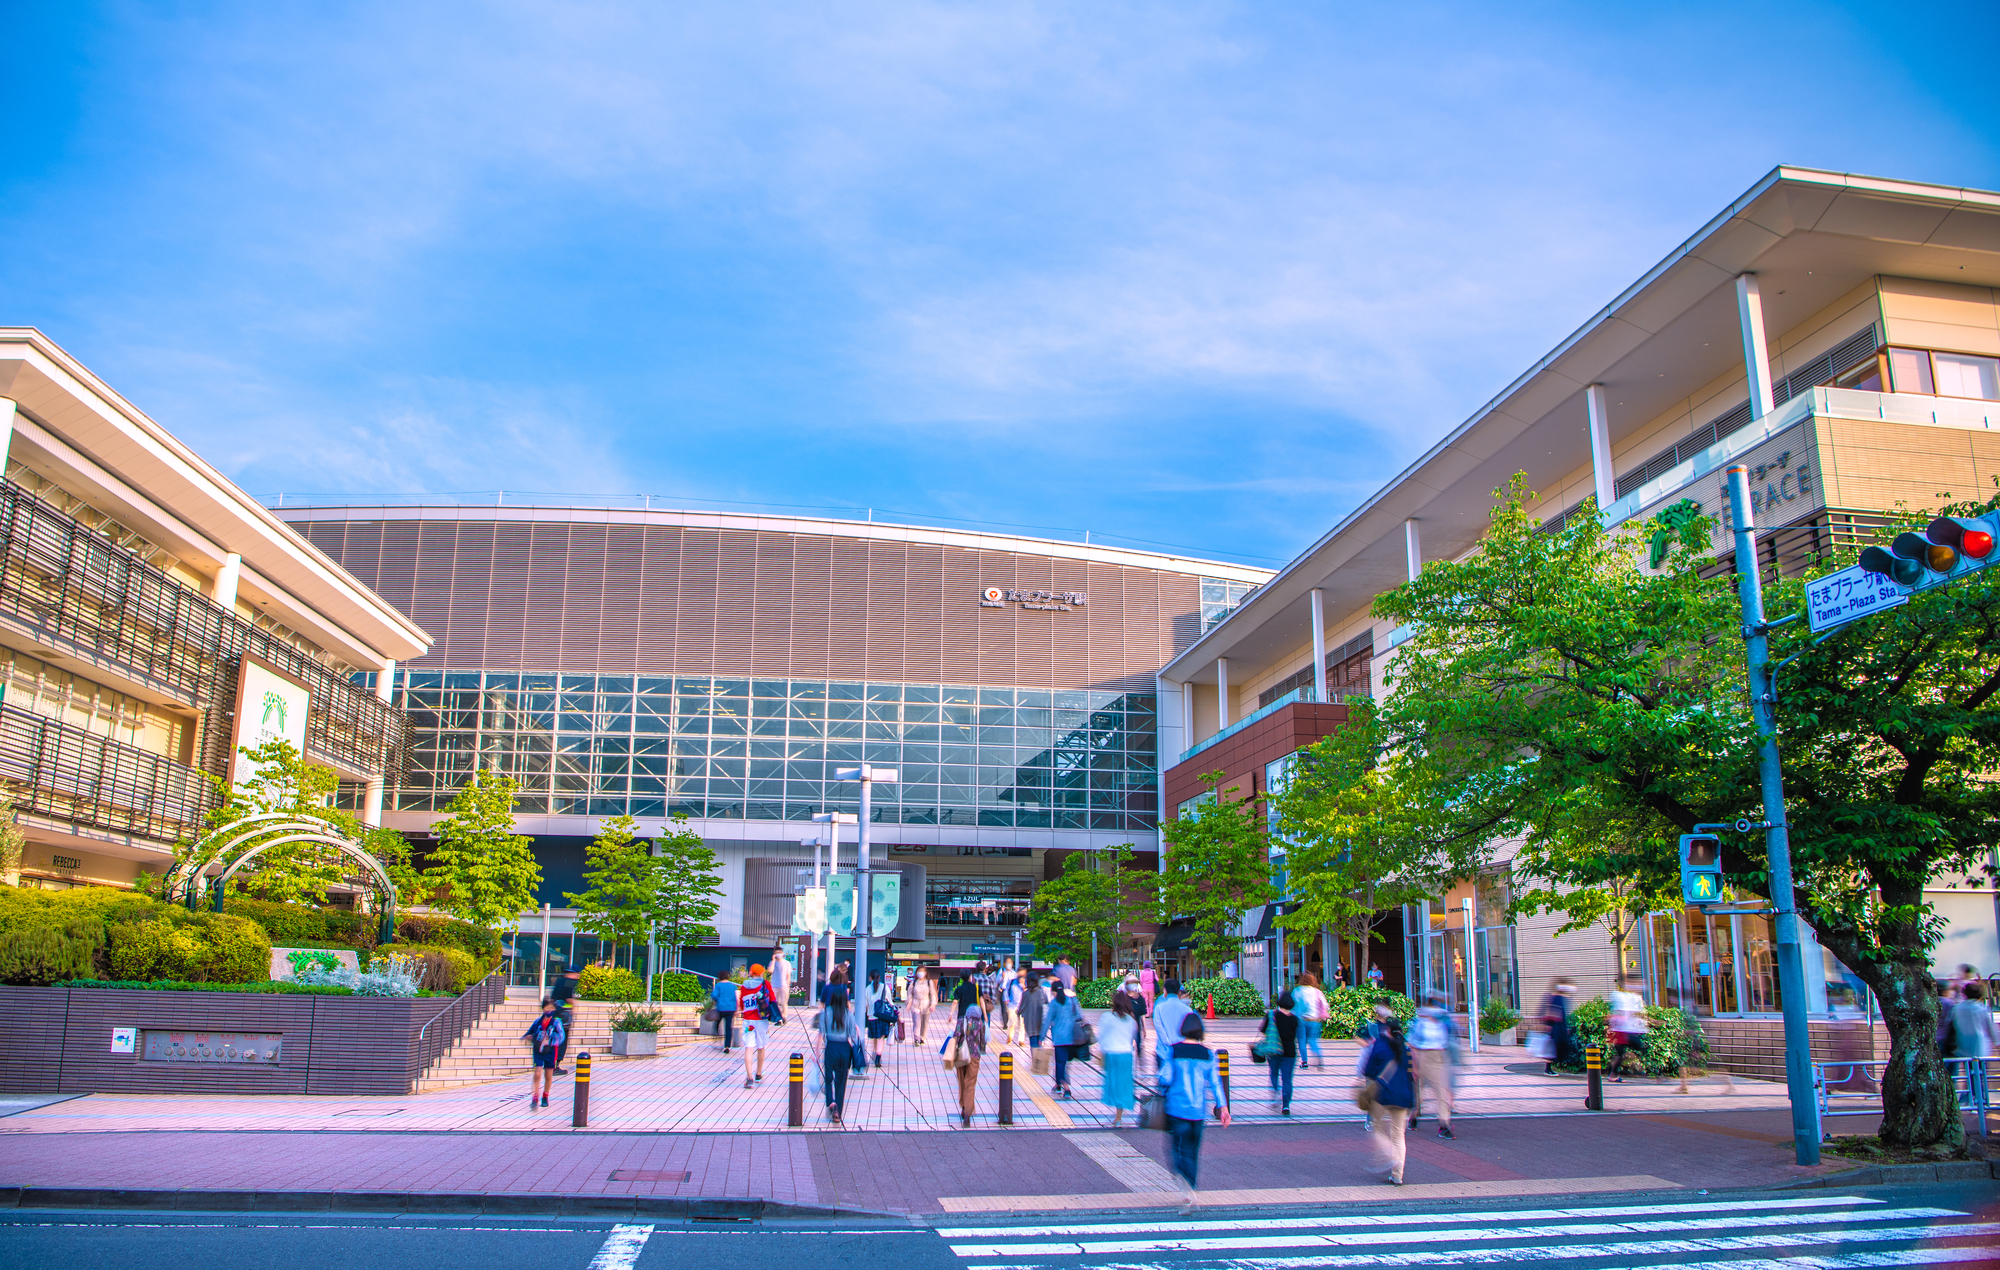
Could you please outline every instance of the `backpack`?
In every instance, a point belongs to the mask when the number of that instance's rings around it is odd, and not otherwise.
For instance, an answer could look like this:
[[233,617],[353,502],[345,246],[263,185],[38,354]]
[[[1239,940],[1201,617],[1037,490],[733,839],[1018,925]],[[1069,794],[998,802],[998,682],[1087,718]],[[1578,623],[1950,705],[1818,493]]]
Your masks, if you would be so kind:
[[893,1023],[897,1020],[898,1012],[885,996],[876,1000],[873,1006],[873,1016],[876,1021],[883,1023]]

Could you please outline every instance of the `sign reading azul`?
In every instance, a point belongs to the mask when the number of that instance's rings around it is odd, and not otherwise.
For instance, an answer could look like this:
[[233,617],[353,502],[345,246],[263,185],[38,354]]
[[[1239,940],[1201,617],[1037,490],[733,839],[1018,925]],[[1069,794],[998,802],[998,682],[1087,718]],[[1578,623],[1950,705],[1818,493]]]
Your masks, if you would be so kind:
[[1087,594],[1079,591],[1058,591],[1011,589],[994,586],[981,591],[980,606],[1000,608],[1011,602],[1020,604],[1027,609],[1067,612],[1086,604]]

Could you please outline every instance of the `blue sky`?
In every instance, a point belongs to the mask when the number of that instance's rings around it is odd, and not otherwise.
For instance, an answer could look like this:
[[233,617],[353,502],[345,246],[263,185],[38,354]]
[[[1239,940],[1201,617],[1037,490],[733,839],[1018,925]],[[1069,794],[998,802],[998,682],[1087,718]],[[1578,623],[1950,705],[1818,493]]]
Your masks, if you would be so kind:
[[37,325],[255,494],[524,490],[654,495],[689,506],[876,507],[878,518],[1013,527],[1275,565],[1307,544],[1770,168],[1783,162],[1994,188],[1999,183],[1990,92],[1991,6],[1852,8],[1795,5],[1585,6],[1250,4],[38,4],[9,0],[8,159],[0,168],[0,323]]

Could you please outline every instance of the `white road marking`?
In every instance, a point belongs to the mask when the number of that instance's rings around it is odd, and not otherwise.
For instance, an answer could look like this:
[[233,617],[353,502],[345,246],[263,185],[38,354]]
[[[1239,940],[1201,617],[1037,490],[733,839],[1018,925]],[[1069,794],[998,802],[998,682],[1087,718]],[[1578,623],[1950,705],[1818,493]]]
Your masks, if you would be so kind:
[[[1224,1220],[1176,1222],[1175,1231],[1236,1230],[1292,1230],[1308,1228],[1546,1220],[1752,1211],[1765,1212],[1818,1208],[1851,1207],[1885,1204],[1885,1200],[1842,1196],[1820,1196],[1795,1199],[1582,1207],[1503,1211],[1473,1211],[1417,1214],[1306,1216],[1230,1221]],[[1161,1228],[1158,1219],[1143,1222],[1054,1224],[937,1228],[937,1234],[944,1238],[1002,1238],[1102,1234],[1153,1233]]]
[[1705,1218],[1622,1222],[1593,1222],[1546,1225],[1413,1230],[1369,1230],[1349,1232],[1191,1237],[1168,1234],[1149,1239],[1097,1240],[1028,1243],[970,1243],[950,1245],[960,1257],[1112,1255],[1168,1251],[1190,1252],[1269,1249],[1309,1246],[1356,1247],[1536,1238],[1541,1239],[1593,1238],[1617,1235],[1736,1230],[1826,1223],[1833,1221],[1905,1221],[1967,1215],[1951,1208],[1859,1209],[1842,1212],[1814,1211],[1759,1215],[1747,1214],[1719,1215]]
[[1177,1191],[1180,1185],[1178,1176],[1135,1148],[1129,1142],[1112,1132],[1068,1132],[1062,1136],[1100,1166],[1117,1182],[1133,1192],[1145,1193]]
[[605,1242],[588,1265],[587,1270],[631,1270],[655,1228],[651,1225],[621,1225],[613,1226]]

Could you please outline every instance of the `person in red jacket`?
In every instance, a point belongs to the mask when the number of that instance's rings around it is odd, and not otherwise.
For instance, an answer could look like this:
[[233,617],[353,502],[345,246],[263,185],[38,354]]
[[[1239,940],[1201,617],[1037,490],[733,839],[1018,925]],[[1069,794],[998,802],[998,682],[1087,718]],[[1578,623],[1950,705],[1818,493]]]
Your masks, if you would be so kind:
[[750,1088],[762,1080],[766,1034],[771,1025],[769,1019],[773,997],[760,963],[749,966],[749,976],[738,990],[738,1019],[741,1026],[745,1073],[744,1088]]

